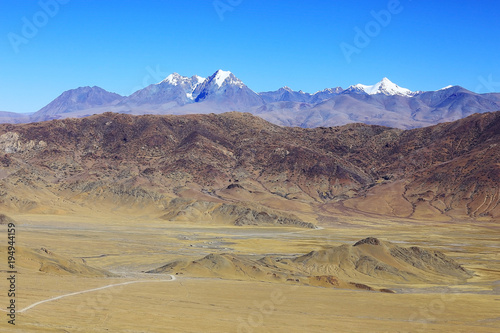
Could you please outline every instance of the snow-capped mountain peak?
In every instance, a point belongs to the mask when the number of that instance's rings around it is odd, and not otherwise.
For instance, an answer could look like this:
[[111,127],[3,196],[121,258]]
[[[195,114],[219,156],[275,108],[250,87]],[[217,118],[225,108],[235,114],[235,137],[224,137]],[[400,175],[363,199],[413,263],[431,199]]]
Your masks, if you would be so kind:
[[198,86],[207,80],[201,76],[195,75],[191,77],[182,76],[177,73],[173,73],[168,75],[165,79],[157,84],[157,86],[162,86],[166,84],[167,86],[180,87],[184,92],[186,96],[189,100],[193,100],[193,93],[197,86]]
[[189,78],[182,76],[177,73],[173,73],[169,75],[162,81],[159,83],[168,83],[172,85],[177,85],[183,82],[185,82],[190,79]]
[[234,109],[236,104],[244,103],[246,105],[258,105],[262,104],[262,100],[259,95],[258,95],[246,86],[243,82],[230,72],[219,69],[214,74],[209,77],[193,91],[194,102],[209,101],[216,101],[221,104],[232,104]]
[[178,85],[197,85],[203,83],[205,80],[205,78],[195,75],[190,78],[185,76],[180,75],[177,73],[173,73],[169,75],[162,81],[158,84],[165,83],[167,83],[171,85],[177,86]]
[[229,71],[218,70],[215,74],[215,82],[220,88],[224,82],[229,78],[232,73]]
[[385,95],[394,95],[405,96],[410,97],[416,94],[409,89],[403,88],[392,82],[388,78],[384,77],[381,81],[373,85],[369,85],[357,84],[349,87],[348,90],[353,91],[361,91],[367,94],[372,95],[379,94],[381,93]]
[[226,71],[219,69],[219,70],[215,72],[213,76],[209,78],[210,80],[216,84],[219,88],[223,86],[225,84],[235,85],[240,87],[244,86],[243,82],[234,76],[230,71]]

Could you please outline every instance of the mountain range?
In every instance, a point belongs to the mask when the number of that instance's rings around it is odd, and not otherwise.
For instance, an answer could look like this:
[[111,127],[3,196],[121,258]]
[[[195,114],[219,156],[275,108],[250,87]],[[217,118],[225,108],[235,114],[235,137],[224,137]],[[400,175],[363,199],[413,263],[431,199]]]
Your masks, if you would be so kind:
[[326,216],[361,214],[406,218],[444,220],[473,218],[498,220],[500,216],[500,111],[473,115],[454,122],[409,130],[362,124],[350,124],[338,127],[320,127],[312,129],[277,126],[248,113],[233,112],[201,115],[148,115],[136,116],[112,113],[26,124],[0,124],[0,206],[3,211],[38,213],[70,213],[86,208],[98,211],[130,210],[131,214],[146,212],[171,220],[224,219],[236,224],[269,223],[283,223],[308,226],[295,217],[282,215],[286,211],[307,212],[307,222],[315,223]]
[[500,110],[500,93],[477,94],[459,86],[449,86],[436,91],[418,91],[414,92],[396,85],[386,78],[373,85],[356,84],[345,89],[338,87],[325,89],[312,94],[283,87],[275,91],[256,93],[229,71],[218,70],[212,76],[205,78],[198,76],[187,77],[174,73],[158,83],[150,85],[127,96],[122,96],[97,87],[82,87],[66,91],[46,106],[31,115],[22,115],[6,112],[0,112],[0,122],[9,123],[24,123],[66,118],[77,118],[107,112],[115,112],[135,115],[150,114],[197,114],[220,113],[230,111],[248,112],[278,125],[303,127],[307,128],[335,126],[358,122],[407,129],[428,126],[443,122],[458,120],[473,114]]

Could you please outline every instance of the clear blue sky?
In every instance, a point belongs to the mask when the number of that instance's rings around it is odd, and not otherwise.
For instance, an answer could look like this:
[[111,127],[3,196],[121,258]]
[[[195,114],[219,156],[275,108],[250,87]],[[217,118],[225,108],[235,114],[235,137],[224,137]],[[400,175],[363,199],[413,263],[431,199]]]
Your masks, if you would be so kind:
[[[62,0],[56,11],[53,5],[44,10],[40,3],[51,3],[58,0],[0,0],[0,111],[31,112],[39,110],[64,91],[82,86],[98,86],[125,96],[148,84],[158,82],[173,71],[188,76],[194,75],[209,76],[218,69],[230,70],[255,92],[275,90],[286,84],[293,89],[311,92],[337,86],[345,88],[355,83],[374,84],[385,76],[401,86],[414,90],[435,90],[448,85],[460,85],[472,91],[488,92],[493,89],[500,92],[500,1],[401,0],[388,21],[377,23],[371,13],[386,10],[394,0],[371,1],[227,0],[156,0],[152,1],[118,0]],[[369,28],[369,42],[359,40],[355,43],[356,27],[365,32]],[[357,48],[357,53],[352,53],[348,62],[340,46],[348,44]],[[35,24],[36,32],[25,27],[26,23]],[[229,6],[217,11],[214,4]]]

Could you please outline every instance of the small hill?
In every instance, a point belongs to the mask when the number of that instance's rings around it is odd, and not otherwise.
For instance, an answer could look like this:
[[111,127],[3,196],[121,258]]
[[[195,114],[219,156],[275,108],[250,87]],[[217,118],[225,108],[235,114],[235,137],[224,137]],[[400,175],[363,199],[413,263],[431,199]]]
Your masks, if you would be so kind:
[[[33,249],[16,246],[16,267],[32,271],[37,271],[50,274],[59,275],[75,275],[93,277],[109,277],[114,276],[113,274],[104,270],[91,267],[85,264],[85,262],[81,259],[72,259],[53,253],[45,248]],[[7,247],[0,247],[0,253],[3,258],[7,255]]]
[[384,288],[379,289],[366,285],[410,284],[429,283],[433,284],[450,283],[461,283],[472,277],[472,273],[464,268],[441,252],[414,247],[406,248],[402,247],[370,237],[357,242],[353,245],[345,245],[312,252],[301,256],[289,257],[268,256],[258,259],[228,254],[210,254],[198,260],[190,261],[181,260],[169,263],[147,273],[163,273],[204,277],[214,277],[232,279],[296,283],[316,286],[355,289],[389,291]]
[[287,263],[306,273],[315,275],[330,274],[338,276],[342,278],[349,277],[364,281],[376,280],[406,283],[435,283],[447,281],[454,282],[462,282],[472,277],[472,273],[465,269],[456,262],[439,251],[427,250],[417,247],[411,247],[407,248],[398,246],[389,242],[382,241],[376,238],[369,237],[358,242],[353,245],[344,245],[319,251],[313,251],[305,255],[287,261]]
[[378,290],[362,284],[347,282],[339,279],[333,276],[305,276],[289,270],[285,267],[278,267],[270,263],[268,258],[264,258],[260,260],[256,260],[230,254],[210,254],[200,259],[193,261],[176,261],[147,272],[148,273],[163,273],[201,277],[213,277],[226,279],[266,281],[270,282],[300,284],[316,286],[349,289]]

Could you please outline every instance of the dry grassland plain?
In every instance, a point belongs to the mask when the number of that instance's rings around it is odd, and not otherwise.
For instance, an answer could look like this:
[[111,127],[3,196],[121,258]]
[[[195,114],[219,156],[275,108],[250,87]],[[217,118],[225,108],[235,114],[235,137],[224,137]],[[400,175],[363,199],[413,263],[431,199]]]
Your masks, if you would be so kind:
[[[10,215],[16,222],[18,257],[17,291],[16,298],[17,311],[15,328],[7,323],[6,315],[0,322],[0,332],[316,332],[498,332],[500,328],[500,247],[498,226],[493,223],[461,222],[440,222],[362,217],[352,217],[325,219],[318,229],[235,226],[195,223],[175,223],[144,216],[98,215],[83,216],[31,215]],[[223,276],[197,276],[193,274],[151,274],[146,272],[177,260],[194,261],[211,254],[229,254],[257,260],[268,255],[291,257],[346,244],[350,245],[369,236],[403,246],[416,246],[442,252],[474,273],[473,277],[463,282],[455,283],[435,281],[431,283],[370,280],[370,287],[391,289],[394,293],[317,286],[291,281],[255,280],[238,274]],[[3,249],[1,294],[2,310],[7,306],[6,253]],[[6,226],[1,224],[2,234],[6,236]],[[91,267],[97,270],[83,271],[82,267]]]

